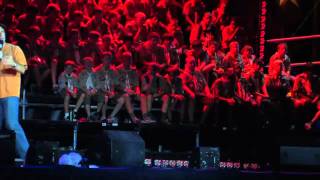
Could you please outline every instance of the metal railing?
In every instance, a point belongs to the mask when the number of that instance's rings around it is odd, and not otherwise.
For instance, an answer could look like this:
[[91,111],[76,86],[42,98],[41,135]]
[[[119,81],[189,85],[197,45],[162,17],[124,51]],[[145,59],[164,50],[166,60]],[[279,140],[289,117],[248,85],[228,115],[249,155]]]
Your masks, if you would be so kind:
[[[28,102],[26,94],[26,90],[24,89],[22,92],[22,98],[20,102],[20,106],[22,110],[22,120],[26,120],[27,108],[31,108],[42,107],[50,108],[52,109],[59,108],[63,109],[64,106],[63,103],[40,103]],[[136,111],[140,110],[140,106],[135,106],[135,103],[133,103],[133,109]],[[97,109],[97,105],[92,105],[91,104],[90,109],[95,110]],[[152,110],[153,111],[159,111],[162,109],[153,107]],[[76,105],[74,104],[69,104],[69,108],[75,108]],[[112,104],[110,107],[110,104],[107,108],[107,110],[112,110],[113,108]],[[81,105],[80,108],[84,108],[84,105]],[[160,100],[156,98],[155,102]]]

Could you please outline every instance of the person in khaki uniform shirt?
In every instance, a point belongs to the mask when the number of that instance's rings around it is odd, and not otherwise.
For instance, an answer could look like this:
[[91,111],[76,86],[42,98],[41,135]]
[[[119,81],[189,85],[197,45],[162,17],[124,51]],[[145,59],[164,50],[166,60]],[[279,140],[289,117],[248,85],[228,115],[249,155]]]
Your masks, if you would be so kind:
[[25,56],[23,52],[20,47],[6,42],[6,37],[5,26],[0,24],[0,131],[4,125],[6,129],[15,131],[16,137],[16,150],[18,157],[25,161],[25,159],[29,145],[28,141],[25,135],[24,131],[19,123],[18,116],[19,118],[19,101],[21,82],[21,76],[27,69],[27,64]]
[[[74,72],[76,65],[76,63],[72,60],[68,60],[64,63],[65,67],[65,68],[63,72],[59,75],[58,82],[59,92],[64,99],[64,109],[65,113],[64,118],[66,120],[72,120],[71,116],[72,116],[69,111],[69,107],[70,99],[73,98],[77,98],[79,94],[78,87],[78,76]],[[78,108],[80,107],[75,107]]]
[[[135,68],[131,66],[132,62],[132,55],[130,52],[126,52],[122,54],[122,65],[119,66],[121,66],[118,70],[119,79],[119,83],[116,88],[116,92],[124,99],[124,102],[120,102],[121,104],[125,104],[125,106],[128,112],[133,123],[138,124],[136,123],[140,123],[139,119],[135,116],[134,112],[131,98],[140,94],[139,81],[139,79],[138,74]],[[118,102],[117,106],[120,103]]]
[[[101,112],[101,120],[106,120],[106,115],[107,105],[110,99],[114,99],[118,101],[123,101],[118,94],[115,93],[115,86],[119,83],[118,80],[118,73],[115,68],[115,67],[111,65],[112,57],[112,53],[110,52],[104,52],[103,55],[102,64],[96,67],[95,70],[98,80],[97,88],[98,90],[97,94],[98,98],[98,104],[97,113],[100,114]],[[120,111],[121,107],[117,106],[116,105],[112,112],[107,121],[111,121],[110,117],[113,117]]]
[[185,107],[187,107],[188,116],[189,120],[188,123],[194,123],[194,116],[196,107],[198,111],[204,111],[205,107],[205,105],[202,106],[204,107],[198,106],[198,104],[200,105],[204,104],[204,100],[213,98],[211,96],[210,90],[208,86],[205,78],[202,73],[198,70],[196,68],[196,62],[194,56],[190,56],[186,58],[186,63],[184,72],[181,75],[181,77],[183,85],[183,90],[185,94],[184,108]]
[[156,63],[151,63],[148,65],[147,72],[141,76],[141,88],[140,101],[141,109],[143,117],[143,122],[146,123],[151,123],[155,122],[151,117],[151,112],[153,100],[157,99],[155,98],[161,99],[162,104],[161,109],[161,117],[160,122],[168,125],[168,121],[167,117],[169,101],[170,90],[169,85],[165,78],[158,73],[158,69],[160,69],[160,65]]
[[93,64],[94,62],[92,57],[84,57],[83,60],[85,68],[84,70],[80,72],[79,77],[79,86],[80,96],[77,102],[76,107],[74,110],[75,113],[77,113],[78,109],[84,100],[86,113],[87,114],[87,118],[89,121],[91,117],[90,106],[92,98],[96,98],[97,93],[97,89],[98,79],[96,74],[93,70]]

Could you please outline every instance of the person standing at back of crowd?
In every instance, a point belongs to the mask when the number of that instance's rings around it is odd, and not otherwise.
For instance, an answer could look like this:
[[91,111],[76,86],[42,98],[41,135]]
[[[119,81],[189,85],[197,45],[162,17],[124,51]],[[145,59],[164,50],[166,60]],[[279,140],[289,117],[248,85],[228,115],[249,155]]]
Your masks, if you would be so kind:
[[243,63],[243,73],[248,73],[250,71],[254,61],[256,57],[255,56],[253,53],[253,49],[252,46],[248,45],[245,45],[241,50],[241,56]]
[[237,68],[243,69],[244,65],[243,66],[243,61],[240,54],[239,53],[239,43],[236,41],[232,41],[229,45],[229,51],[225,56],[222,62],[222,67],[224,70],[225,71],[229,68],[233,68],[235,72]]
[[282,63],[282,74],[287,77],[289,77],[291,73],[291,61],[289,56],[287,55],[288,47],[286,43],[281,43],[277,45],[277,50],[271,57],[269,61],[269,74],[272,69],[270,68],[274,67],[272,65],[275,61],[280,60]]
[[21,81],[21,74],[24,74],[27,69],[27,62],[24,54],[20,47],[6,42],[6,37],[5,26],[0,24],[0,130],[4,126],[7,130],[11,130],[15,131],[16,137],[16,151],[19,157],[23,160],[25,159],[29,146],[27,138],[18,120],[19,116],[19,101]]
[[143,71],[145,70],[144,67],[149,63],[155,63],[159,64],[159,68],[162,70],[166,67],[168,63],[166,58],[165,55],[165,48],[159,44],[161,38],[159,34],[155,32],[152,32],[148,34],[148,40],[145,42],[141,44],[136,48],[139,58],[138,63],[136,64],[138,69]]
[[221,44],[222,48],[226,53],[227,48],[231,45],[229,44],[236,39],[236,36],[240,28],[236,23],[236,20],[233,18],[232,18],[229,25],[223,27],[222,30],[222,37]]
[[292,122],[292,110],[294,109],[292,100],[287,96],[291,88],[290,82],[283,74],[283,65],[281,60],[276,60],[270,64],[270,69],[269,74],[265,77],[264,84],[262,88],[263,93],[265,98],[262,100],[261,105],[262,111],[269,115],[268,120],[273,121],[268,123],[270,123],[271,127],[276,128],[280,128],[277,130],[283,130],[283,128],[287,128]]
[[191,43],[191,48],[190,52],[194,58],[195,59],[196,67],[198,70],[203,71],[203,69],[209,62],[209,58],[208,54],[204,49],[200,40],[196,40],[192,42]]

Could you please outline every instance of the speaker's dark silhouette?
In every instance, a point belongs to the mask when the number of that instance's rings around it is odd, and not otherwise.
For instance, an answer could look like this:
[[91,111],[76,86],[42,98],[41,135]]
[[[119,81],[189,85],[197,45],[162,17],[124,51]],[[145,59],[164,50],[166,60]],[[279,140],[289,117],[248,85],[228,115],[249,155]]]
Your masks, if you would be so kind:
[[57,150],[59,146],[59,142],[51,141],[30,141],[30,146],[27,155],[26,160],[26,164],[31,165],[51,165],[55,164],[56,157],[57,155]]
[[0,165],[14,165],[15,149],[15,132],[13,131],[2,130],[1,132],[0,130]]
[[137,131],[128,131],[108,130],[104,130],[102,137],[98,138],[98,142],[95,142],[95,148],[93,151],[95,152],[93,156],[89,157],[89,160],[93,163],[108,165],[117,166],[143,166],[145,157],[145,145],[144,141],[138,133]]
[[316,166],[320,167],[320,147],[313,147],[293,146],[281,146],[280,149],[280,164],[283,165],[303,166]]

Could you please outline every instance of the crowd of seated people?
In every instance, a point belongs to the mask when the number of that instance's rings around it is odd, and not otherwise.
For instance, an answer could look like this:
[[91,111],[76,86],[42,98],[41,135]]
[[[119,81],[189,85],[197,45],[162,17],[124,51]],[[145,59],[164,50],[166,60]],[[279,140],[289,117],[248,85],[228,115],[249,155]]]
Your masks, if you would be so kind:
[[[306,121],[298,123],[296,112],[319,108],[318,94],[313,87],[311,73],[307,71],[295,76],[291,74],[290,59],[287,53],[287,45],[283,43],[279,44],[275,53],[271,56],[270,61],[257,58],[254,54],[253,45],[240,43],[237,33],[241,28],[237,23],[237,18],[226,15],[225,10],[229,4],[229,0],[220,0],[212,10],[207,7],[210,1],[194,0],[163,0],[155,1],[141,0],[23,0],[19,1],[2,1],[2,10],[0,21],[9,28],[9,41],[21,45],[28,59],[29,69],[23,80],[24,87],[32,92],[43,92],[50,91],[61,94],[64,99],[65,120],[69,119],[71,115],[69,104],[71,99],[76,99],[76,105],[72,112],[76,114],[83,103],[88,120],[93,119],[90,105],[96,103],[98,120],[115,121],[119,111],[124,107],[128,113],[132,123],[151,123],[157,121],[166,124],[172,123],[174,118],[181,123],[209,123],[225,128],[236,129],[244,124],[237,116],[242,112],[253,113],[264,118],[263,125],[284,127],[289,124],[291,129],[295,126],[310,129],[314,126],[319,118],[319,112]],[[157,99],[161,102],[159,119],[152,116],[153,101]],[[137,115],[133,108],[133,101],[139,101],[141,114]],[[105,113],[111,101],[115,104],[110,114]],[[269,66],[268,70],[264,71],[265,64]],[[286,122],[291,120],[295,123]]]

